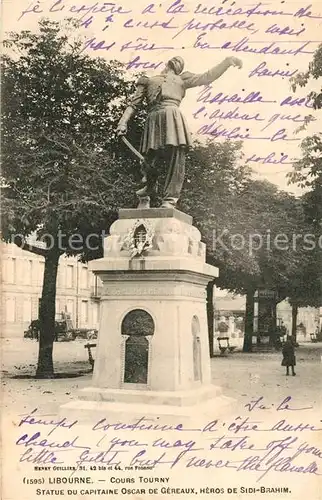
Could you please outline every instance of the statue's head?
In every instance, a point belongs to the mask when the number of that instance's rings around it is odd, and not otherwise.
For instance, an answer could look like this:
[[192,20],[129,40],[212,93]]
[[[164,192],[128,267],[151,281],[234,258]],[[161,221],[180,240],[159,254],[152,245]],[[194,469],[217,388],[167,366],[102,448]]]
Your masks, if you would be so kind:
[[184,67],[184,60],[179,56],[175,56],[168,61],[167,66],[170,68],[178,75],[183,71]]

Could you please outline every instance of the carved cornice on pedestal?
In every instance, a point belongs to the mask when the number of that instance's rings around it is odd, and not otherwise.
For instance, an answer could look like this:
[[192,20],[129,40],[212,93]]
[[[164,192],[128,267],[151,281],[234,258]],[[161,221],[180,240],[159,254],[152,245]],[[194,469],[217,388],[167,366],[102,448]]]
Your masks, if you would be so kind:
[[[104,257],[124,257],[135,258],[139,256],[149,257],[158,256],[176,256],[193,258],[205,262],[205,244],[201,242],[201,235],[199,230],[191,224],[192,218],[178,211],[170,209],[150,209],[140,210],[131,209],[119,211],[121,218],[114,222],[110,229],[110,234],[104,241]],[[141,226],[145,229],[146,235],[144,239],[143,230],[140,242],[136,236],[136,231],[139,231]],[[123,218],[127,214],[131,215],[131,218]]]

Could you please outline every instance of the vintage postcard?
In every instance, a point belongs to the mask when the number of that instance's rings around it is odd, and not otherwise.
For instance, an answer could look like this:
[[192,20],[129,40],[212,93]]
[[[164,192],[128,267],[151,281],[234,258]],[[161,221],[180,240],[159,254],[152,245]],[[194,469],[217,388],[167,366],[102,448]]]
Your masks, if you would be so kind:
[[322,499],[322,142],[321,137],[322,1],[296,1],[124,0],[109,2],[90,0],[3,0],[2,5],[2,105],[1,360],[1,455],[3,500],[33,500],[37,498],[159,500],[166,498],[236,500],[283,500]]

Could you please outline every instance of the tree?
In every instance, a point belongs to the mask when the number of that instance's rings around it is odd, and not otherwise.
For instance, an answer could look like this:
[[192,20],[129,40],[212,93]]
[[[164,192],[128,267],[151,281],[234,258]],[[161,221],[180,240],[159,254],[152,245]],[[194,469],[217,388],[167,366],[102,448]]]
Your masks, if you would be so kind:
[[312,209],[312,205],[311,197],[312,193],[308,192],[302,197],[303,207],[307,225],[306,235],[311,237],[312,244],[307,252],[303,255],[303,259],[301,265],[291,277],[288,292],[288,300],[292,307],[292,335],[296,340],[297,319],[298,309],[301,307],[322,307],[322,283],[321,279],[322,273],[322,258],[321,237],[318,220],[316,217],[316,211]]
[[[181,202],[182,209],[191,214],[207,246],[207,262],[219,267],[220,274],[215,285],[246,296],[245,336],[244,351],[251,350],[253,330],[254,293],[259,287],[274,289],[278,297],[276,303],[286,298],[290,279],[298,269],[303,259],[302,247],[292,248],[292,238],[300,226],[303,230],[304,220],[302,202],[291,195],[280,190],[274,185],[266,181],[256,181],[251,179],[249,170],[243,166],[241,154],[241,144],[228,141],[224,143],[196,144],[190,155],[187,167],[187,182]],[[289,243],[287,248],[273,242],[280,235],[284,235]],[[212,314],[209,310],[211,300],[208,299],[208,316],[210,327]],[[209,329],[210,349],[211,353],[212,333]],[[202,173],[200,176],[200,165],[202,165]],[[210,293],[208,286],[208,298]]]
[[[117,208],[122,202],[132,207],[133,161],[129,162],[118,157],[118,146],[114,131],[123,106],[124,99],[132,89],[132,83],[127,81],[119,63],[90,58],[82,52],[82,41],[71,36],[70,32],[74,27],[73,23],[61,27],[59,23],[43,20],[39,24],[39,32],[35,34],[28,31],[10,34],[5,44],[11,53],[2,57],[3,99],[2,147],[3,151],[3,237],[5,241],[13,241],[24,249],[45,257],[45,265],[40,312],[40,333],[37,377],[50,378],[54,376],[52,351],[54,336],[56,281],[59,259],[62,254],[82,254],[86,260],[89,253],[88,245],[84,244],[86,236],[93,234],[91,247],[96,247],[95,251],[90,250],[91,255],[99,256],[101,251],[100,236],[116,218]],[[27,237],[35,232],[41,244],[30,244]]]
[[251,347],[251,339],[253,328],[254,292],[258,289],[270,289],[275,291],[276,298],[272,313],[271,342],[273,342],[276,329],[276,304],[288,296],[289,283],[293,276],[303,264],[303,259],[306,259],[302,241],[294,243],[294,235],[298,233],[305,233],[305,227],[302,203],[291,195],[280,190],[275,186],[267,182],[251,181],[242,194],[241,199],[240,211],[248,221],[245,226],[245,241],[253,241],[257,246],[252,251],[256,264],[256,270],[245,281],[244,288],[246,295],[246,319],[244,343],[244,350],[248,351]]
[[222,277],[229,269],[233,278],[233,269],[239,272],[238,277],[241,283],[244,277],[249,275],[252,263],[245,252],[232,253],[219,245],[215,244],[216,237],[220,234],[222,228],[230,228],[233,220],[238,220],[238,215],[234,203],[235,197],[240,193],[250,177],[250,169],[242,164],[241,143],[235,143],[231,141],[220,143],[208,141],[205,145],[196,141],[187,158],[187,166],[186,181],[179,204],[181,210],[193,216],[194,222],[201,232],[202,238],[207,247],[207,262],[219,267],[220,277],[207,285],[207,309],[210,356],[213,357],[213,337],[214,309],[213,290],[214,284],[224,288],[234,289],[234,282]]
[[[311,226],[311,232],[315,237],[315,241],[320,242],[322,223],[322,134],[319,132],[304,139],[301,144],[302,156],[293,166],[293,171],[288,175],[290,183],[296,183],[307,191],[302,198],[306,219]],[[310,253],[308,261],[301,269],[293,281],[290,292],[290,301],[293,311],[292,335],[296,336],[296,320],[298,307],[312,306],[317,307],[322,307],[322,251],[321,244],[317,244]],[[307,71],[299,74],[293,78],[293,91],[295,92],[298,86],[303,87],[311,87],[315,80],[322,79],[322,43],[315,52]],[[321,91],[311,90],[309,94],[314,110],[322,109],[322,92]]]
[[[301,142],[302,158],[293,165],[294,169],[288,176],[291,183],[296,183],[309,191],[306,199],[307,211],[311,211],[311,217],[318,225],[322,220],[322,133],[320,132],[306,138]],[[314,81],[322,78],[322,43],[316,51],[307,71],[299,74],[292,78],[292,86],[294,93],[299,85],[301,87],[311,86]],[[308,93],[314,109],[318,110],[322,108],[322,88],[320,91],[312,90]]]

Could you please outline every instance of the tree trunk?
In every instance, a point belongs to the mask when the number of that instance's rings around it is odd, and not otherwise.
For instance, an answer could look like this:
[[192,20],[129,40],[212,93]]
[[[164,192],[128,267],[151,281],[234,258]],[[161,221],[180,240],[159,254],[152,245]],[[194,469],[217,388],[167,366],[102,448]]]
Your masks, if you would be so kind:
[[36,374],[36,378],[54,378],[53,357],[53,344],[55,336],[55,312],[56,290],[57,273],[60,254],[59,249],[55,248],[48,251],[48,253],[45,258],[45,263],[41,301],[39,317],[40,323],[39,348],[38,363]]
[[297,322],[298,310],[298,306],[293,304],[292,307],[292,329],[291,334],[295,341],[296,341],[297,331]]
[[210,358],[214,358],[214,310],[213,297],[214,281],[212,281],[208,283],[207,288],[207,316],[208,328],[209,348]]
[[254,296],[255,290],[251,289],[247,291],[246,299],[245,322],[244,343],[243,348],[243,352],[252,352],[252,340],[254,324]]

